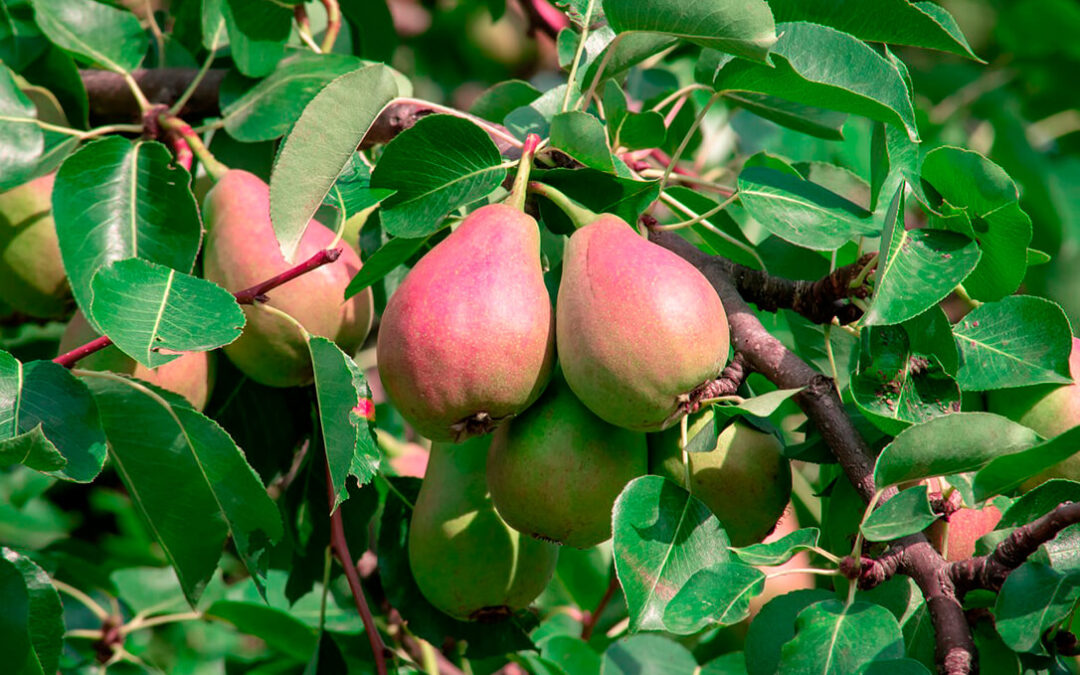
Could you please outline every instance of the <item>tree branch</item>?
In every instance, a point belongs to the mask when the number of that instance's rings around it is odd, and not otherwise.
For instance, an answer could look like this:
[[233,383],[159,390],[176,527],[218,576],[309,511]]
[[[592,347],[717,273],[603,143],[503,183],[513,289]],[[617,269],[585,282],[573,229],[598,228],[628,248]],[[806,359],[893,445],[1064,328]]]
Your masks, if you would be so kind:
[[[733,345],[737,353],[742,353],[751,367],[782,388],[804,388],[795,398],[801,409],[816,426],[860,496],[869,503],[877,491],[873,478],[874,455],[846,413],[831,379],[817,372],[768,332],[741,296],[727,272],[730,262],[704,253],[675,233],[652,231],[650,240],[676,253],[696,266],[711,283],[719,295],[726,311]],[[912,577],[924,593],[936,635],[936,658],[940,671],[949,675],[967,675],[977,667],[976,648],[962,608],[948,573],[948,564],[933,548],[922,533],[894,541],[894,550],[883,571],[899,571]],[[881,504],[897,492],[894,487],[882,494]]]
[[[232,294],[240,305],[250,305],[256,302],[264,302],[268,300],[266,293],[283,284],[326,264],[336,261],[341,253],[341,249],[326,249],[318,252],[307,260],[294,267],[252,287]],[[53,362],[70,369],[80,360],[113,344],[112,340],[107,336],[101,336],[53,359]]]
[[1038,519],[1016,529],[1004,540],[999,543],[991,554],[952,563],[949,569],[950,578],[955,584],[961,599],[967,591],[979,588],[998,591],[1008,575],[1037,551],[1040,546],[1054,539],[1063,529],[1080,521],[1080,503],[1064,502]]

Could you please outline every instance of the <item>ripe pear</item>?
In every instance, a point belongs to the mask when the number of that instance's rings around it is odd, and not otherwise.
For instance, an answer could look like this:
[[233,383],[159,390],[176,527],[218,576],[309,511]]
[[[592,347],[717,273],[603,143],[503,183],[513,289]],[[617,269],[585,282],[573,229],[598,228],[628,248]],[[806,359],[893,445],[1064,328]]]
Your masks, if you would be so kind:
[[[204,215],[207,231],[204,253],[204,277],[233,292],[244,290],[293,267],[281,254],[269,215],[269,187],[260,178],[243,170],[228,170],[215,184],[204,201]],[[373,298],[369,289],[343,302],[345,288],[361,267],[359,257],[350,246],[340,243],[341,255],[338,260],[307,273],[270,291],[268,305],[293,317],[311,334],[333,339],[345,352],[351,354],[362,344],[370,329],[373,317]],[[310,383],[313,375],[307,343],[303,335],[292,322],[258,305],[244,307],[247,322],[241,337],[224,348],[225,353],[240,370],[257,382],[268,386],[287,387]],[[334,232],[312,219],[303,234],[294,261],[298,264],[331,245],[335,238]]]
[[[728,425],[719,435],[715,447],[710,451],[689,453],[690,492],[705,503],[720,521],[734,546],[738,547],[760,542],[772,531],[783,514],[791,495],[791,470],[787,459],[782,456],[782,444],[775,436],[759,431],[739,420]],[[679,445],[680,429],[674,428],[661,433],[648,435],[650,472],[670,478],[685,487],[686,470]],[[688,438],[693,438],[704,425],[713,423],[713,411],[706,410],[693,416],[689,420]]]
[[562,279],[557,301],[557,346],[562,369],[573,392],[596,414],[609,423],[639,431],[658,431],[671,425],[681,416],[680,405],[694,389],[719,375],[727,359],[729,343],[727,319],[719,296],[701,273],[681,257],[645,239],[622,220],[609,214],[574,232],[564,250]]
[[535,537],[580,548],[588,548],[610,538],[612,505],[627,482],[647,472],[648,452],[644,434],[612,426],[597,417],[577,399],[558,371],[539,400],[527,410],[495,431],[489,452],[487,478],[493,501],[500,515],[511,527]]
[[961,508],[951,515],[947,524],[940,519],[931,524],[926,533],[934,547],[950,562],[966,560],[974,556],[977,540],[995,529],[1002,516],[1001,512],[995,505],[988,505],[981,509]]
[[541,267],[539,230],[535,220],[507,204],[490,204],[470,213],[454,231],[419,260],[389,300],[380,325],[377,349],[379,376],[392,402],[417,432],[435,441],[458,441],[491,431],[500,421],[524,410],[539,397],[548,381],[554,360],[554,318]]
[[51,197],[55,174],[47,174],[0,194],[0,298],[16,310],[35,317],[52,318],[64,315],[70,304],[70,290],[61,258],[56,231],[51,211]]
[[527,607],[542,591],[554,573],[558,550],[553,544],[533,539],[508,526],[497,514],[488,492],[485,471],[490,436],[473,438],[460,445],[433,443],[424,480],[412,513],[408,542],[410,567],[421,592],[436,608],[453,617],[463,620],[493,621],[507,617],[514,611]]
[[[109,346],[80,360],[76,368],[95,371],[109,371],[129,375],[180,395],[187,399],[196,410],[202,411],[208,402],[214,382],[214,370],[213,355],[208,352],[190,352],[154,369],[147,368],[122,352],[115,346]],[[59,353],[63,354],[97,338],[99,334],[90,325],[80,310],[76,312],[66,327],[60,341]]]
[[[1080,380],[1080,339],[1073,338],[1069,364],[1074,384],[1062,385],[1047,384],[987,392],[987,409],[1029,427],[1045,438],[1052,438],[1080,424],[1080,385],[1074,381]],[[1062,478],[1075,481],[1080,479],[1080,455],[1074,455],[1024,483],[1021,489],[1026,491],[1052,478]]]

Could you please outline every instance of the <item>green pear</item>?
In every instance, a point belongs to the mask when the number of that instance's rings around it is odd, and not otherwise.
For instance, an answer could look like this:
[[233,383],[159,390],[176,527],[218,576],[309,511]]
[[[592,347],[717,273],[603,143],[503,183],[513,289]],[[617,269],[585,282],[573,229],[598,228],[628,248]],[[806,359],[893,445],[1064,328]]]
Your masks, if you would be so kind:
[[549,380],[554,358],[554,315],[544,282],[540,256],[540,235],[536,220],[506,204],[490,204],[470,213],[455,230],[420,259],[390,298],[380,324],[377,349],[379,376],[393,404],[419,433],[435,441],[458,441],[491,431],[502,420],[523,411],[538,398]]
[[581,401],[606,422],[636,431],[657,431],[670,426],[681,417],[681,405],[693,390],[719,375],[727,359],[729,343],[727,319],[720,299],[706,278],[683,258],[645,239],[621,219],[606,214],[571,235],[564,252],[562,278],[557,301],[557,349],[566,380]]
[[496,512],[487,489],[485,472],[490,436],[476,437],[460,445],[435,443],[432,447],[425,477],[412,513],[408,541],[410,567],[421,592],[436,608],[453,617],[463,620],[493,621],[507,617],[514,611],[525,608],[540,594],[554,573],[559,548],[552,544],[533,539],[508,526]]
[[[205,198],[204,213],[207,231],[204,253],[204,277],[233,292],[244,290],[293,267],[281,254],[269,215],[269,187],[254,174],[239,170],[228,170],[215,184]],[[340,258],[271,290],[266,304],[292,317],[310,333],[332,339],[347,353],[351,354],[362,344],[370,329],[373,317],[373,300],[370,288],[343,302],[345,288],[361,267],[359,257],[350,246],[342,244]],[[241,337],[224,348],[225,353],[240,370],[257,382],[268,386],[287,387],[311,383],[313,375],[306,339],[294,323],[258,304],[244,308],[248,322]],[[312,219],[303,234],[295,258],[296,265],[334,243],[335,233]]]
[[647,472],[648,452],[644,434],[609,425],[595,415],[579,401],[557,371],[551,383],[539,400],[523,413],[495,431],[489,452],[487,478],[494,504],[502,518],[515,529],[538,538],[581,548],[588,548],[610,538],[612,505],[627,482]]
[[[180,395],[189,401],[196,410],[202,411],[208,402],[214,382],[214,369],[213,354],[206,352],[191,352],[153,369],[147,368],[111,345],[80,360],[76,368],[95,371],[109,371],[129,375]],[[66,327],[60,341],[59,353],[63,354],[99,337],[80,310],[76,312]]]
[[70,289],[61,258],[57,236],[51,210],[51,197],[55,174],[47,174],[0,194],[0,298],[14,309],[29,315],[42,318],[54,318],[64,315],[70,306]]
[[[1080,385],[1074,381],[1080,380],[1080,339],[1073,338],[1069,364],[1074,383],[1066,385],[1045,384],[987,392],[987,410],[1006,417],[1029,427],[1045,438],[1052,438],[1080,424]],[[1080,480],[1080,453],[1065,460],[1026,482],[1021,489],[1026,491],[1052,478],[1062,478],[1075,481]]]
[[[791,470],[788,460],[781,455],[782,445],[774,435],[761,432],[740,421],[734,421],[719,434],[715,447],[711,451],[688,453],[690,482],[690,492],[707,505],[720,521],[734,546],[742,546],[761,542],[773,529],[783,514],[791,495]],[[678,427],[648,436],[650,472],[670,478],[685,487],[687,472],[679,445],[680,433]],[[693,415],[689,420],[688,438],[693,438],[706,424],[714,424],[712,409]]]

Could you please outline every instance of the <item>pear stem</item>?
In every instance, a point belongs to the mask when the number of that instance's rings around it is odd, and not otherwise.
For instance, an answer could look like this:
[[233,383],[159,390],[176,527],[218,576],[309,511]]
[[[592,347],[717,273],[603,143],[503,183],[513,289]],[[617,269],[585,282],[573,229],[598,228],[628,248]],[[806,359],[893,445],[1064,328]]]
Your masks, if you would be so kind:
[[528,191],[546,198],[551,201],[570,218],[576,228],[580,228],[596,220],[599,216],[594,212],[582,206],[552,186],[531,180],[528,184]]
[[520,210],[524,210],[527,189],[532,166],[536,151],[541,141],[540,137],[536,134],[529,134],[525,139],[522,149],[522,153],[513,185],[510,194],[505,203]]
[[158,117],[161,125],[166,129],[175,133],[188,143],[192,152],[204,166],[209,174],[215,181],[219,179],[228,171],[228,167],[216,159],[200,138],[188,124],[178,117],[167,114],[163,114]]
[[[326,264],[336,261],[341,253],[341,249],[326,249],[318,252],[307,260],[271,278],[248,288],[232,294],[240,305],[251,305],[258,301],[264,301],[266,292]],[[66,368],[71,368],[80,360],[113,344],[112,340],[107,336],[101,336],[53,359],[54,362]]]

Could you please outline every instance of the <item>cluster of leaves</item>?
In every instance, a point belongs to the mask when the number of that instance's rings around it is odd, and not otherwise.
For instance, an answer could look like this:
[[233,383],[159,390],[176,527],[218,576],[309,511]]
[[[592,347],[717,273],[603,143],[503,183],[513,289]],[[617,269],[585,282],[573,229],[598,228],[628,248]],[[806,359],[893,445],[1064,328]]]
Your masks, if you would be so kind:
[[[202,225],[195,194],[205,189],[158,140],[126,138],[142,126],[94,126],[79,66],[102,68],[129,82],[139,65],[228,66],[217,100],[220,117],[205,120],[217,157],[270,178],[272,219],[284,255],[291,259],[307,221],[318,213],[347,231],[357,217],[365,264],[346,295],[373,287],[379,310],[413,262],[473,206],[502,199],[510,158],[529,132],[547,138],[534,177],[588,207],[634,222],[648,210],[706,251],[778,276],[811,280],[876,250],[877,261],[862,319],[854,327],[818,326],[792,312],[759,315],[772,334],[835,380],[852,419],[879,453],[873,476],[879,489],[943,475],[970,507],[992,502],[1005,514],[984,548],[1080,492],[1074,481],[1051,481],[1016,499],[1018,485],[1074,453],[1078,431],[1049,439],[995,414],[961,410],[988,390],[1069,382],[1071,328],[1062,307],[1021,287],[1051,288],[1055,276],[1040,271],[1060,245],[1065,222],[1051,178],[1061,163],[1053,141],[1025,132],[1016,95],[992,99],[993,148],[970,133],[989,76],[948,11],[929,2],[844,0],[828,11],[798,0],[573,0],[564,4],[574,24],[558,33],[554,58],[568,72],[566,83],[544,90],[518,79],[492,85],[464,112],[438,106],[384,146],[357,153],[384,109],[411,100],[413,78],[387,66],[396,41],[384,3],[341,3],[347,27],[331,54],[307,48],[332,21],[319,4],[303,5],[306,24],[286,4],[185,0],[149,17],[93,0],[6,1],[0,14],[0,187],[7,189],[56,170],[53,212],[63,262],[79,309],[128,356],[152,368],[183,352],[215,350],[238,337],[245,319],[234,297],[197,275]],[[201,663],[226,657],[236,672],[371,672],[372,657],[342,581],[329,573],[327,511],[341,507],[354,551],[376,550],[379,566],[367,578],[384,630],[395,610],[413,635],[441,648],[449,639],[474,671],[490,672],[511,660],[530,673],[681,673],[926,672],[936,666],[927,603],[905,576],[854,596],[834,568],[839,558],[924,529],[936,520],[925,484],[909,488],[869,513],[812,426],[784,451],[809,487],[795,502],[803,528],[775,542],[735,549],[706,505],[670,481],[650,475],[629,483],[615,505],[612,544],[561,554],[555,580],[531,612],[494,627],[455,622],[426,604],[410,575],[405,546],[417,484],[380,459],[407,449],[408,432],[390,404],[378,401],[378,431],[354,406],[372,396],[359,363],[322,337],[310,340],[315,387],[276,391],[247,381],[220,358],[218,383],[205,415],[174,394],[127,377],[67,369],[41,359],[58,327],[27,324],[5,333],[0,364],[0,528],[0,642],[16,673],[79,672],[98,659],[106,622],[120,623],[125,641],[105,645],[116,669],[200,673]],[[1071,631],[1080,585],[1072,528],[1011,574],[999,594],[970,594],[968,607],[991,609],[996,622],[975,627],[983,672],[1053,672],[1066,666],[1046,634]],[[1008,84],[1053,80],[1061,66],[1024,40],[1033,8],[1003,2],[999,47],[1027,60]],[[777,597],[738,633],[766,584],[765,571],[809,550],[825,567],[820,586]],[[790,392],[754,375],[739,405],[717,405],[718,420],[749,415],[778,427],[798,412]],[[569,219],[550,201],[536,199],[548,276],[556,286]],[[973,99],[927,106],[912,83],[952,91],[938,64],[973,75]],[[1048,4],[1064,24],[1080,22],[1064,0]],[[959,321],[949,315],[958,288],[972,307]],[[1058,101],[1036,96],[1026,105],[1049,116]],[[690,439],[690,449],[712,446],[718,427]],[[160,39],[144,23],[168,18]],[[601,601],[610,582],[619,584],[615,603]],[[398,654],[403,673],[418,659]],[[56,588],[82,600],[60,603]]]

